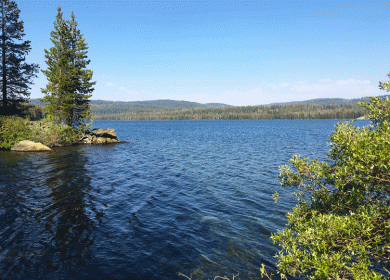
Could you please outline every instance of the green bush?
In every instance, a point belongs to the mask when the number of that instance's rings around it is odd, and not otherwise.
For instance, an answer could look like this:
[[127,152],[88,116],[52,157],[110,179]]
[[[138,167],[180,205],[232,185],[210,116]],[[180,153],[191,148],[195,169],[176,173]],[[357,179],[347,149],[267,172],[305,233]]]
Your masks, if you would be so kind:
[[69,145],[74,143],[78,141],[84,132],[82,129],[78,129],[73,127],[62,124],[55,123],[51,117],[47,116],[38,123],[36,136],[37,141],[49,146],[62,145]]
[[29,118],[23,118],[15,116],[0,116],[0,148],[6,149],[10,149],[15,143],[24,140],[30,140],[33,136],[33,131],[29,123]]
[[85,131],[85,127],[81,127],[80,129],[62,124],[56,124],[49,116],[37,122],[30,122],[29,116],[25,118],[14,116],[0,116],[0,149],[9,149],[16,143],[23,140],[29,140],[41,143],[48,146],[65,145],[70,145],[78,141]]
[[58,143],[63,145],[72,144],[78,141],[82,135],[80,130],[71,126],[67,126],[63,125],[65,126],[61,126],[59,130],[59,134]]
[[[290,160],[291,166],[280,167],[281,186],[295,189],[294,193],[297,199],[297,206],[287,215],[288,223],[285,229],[272,234],[273,241],[281,246],[281,250],[277,255],[279,273],[289,275],[310,279],[387,279],[390,275],[390,157],[390,99],[371,98],[371,103],[361,103],[362,106],[369,110],[369,116],[373,124],[368,127],[360,128],[352,125],[352,122],[343,122],[337,125],[331,137],[331,149],[327,157],[332,163],[321,162],[316,159],[312,160],[295,155]],[[278,201],[278,193],[274,197]]]

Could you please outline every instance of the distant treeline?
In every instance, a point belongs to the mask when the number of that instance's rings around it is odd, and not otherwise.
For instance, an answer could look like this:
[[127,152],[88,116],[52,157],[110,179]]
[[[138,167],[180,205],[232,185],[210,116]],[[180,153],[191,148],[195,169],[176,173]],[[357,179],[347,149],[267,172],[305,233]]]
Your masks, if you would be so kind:
[[98,120],[251,120],[274,119],[354,119],[365,115],[366,110],[356,103],[342,103],[340,104],[303,104],[281,105],[242,106],[220,107],[209,107],[205,108],[201,107],[171,108],[137,111],[115,114],[107,114],[107,112],[97,111],[92,110],[95,119]]
[[[365,115],[366,109],[354,102],[346,102],[329,104],[323,103],[318,104],[308,103],[298,103],[274,105],[242,106],[231,106],[224,104],[202,104],[193,102],[166,100],[131,102],[115,102],[111,101],[91,100],[91,106],[92,114],[95,120],[250,120],[273,119],[354,119]],[[31,100],[35,104],[30,104],[27,111],[31,118],[37,119],[43,116],[42,107],[38,105],[38,100]]]
[[17,107],[22,116],[29,116],[30,120],[32,120],[33,121],[42,119],[44,116],[43,110],[42,106],[36,104],[26,103],[20,103]]

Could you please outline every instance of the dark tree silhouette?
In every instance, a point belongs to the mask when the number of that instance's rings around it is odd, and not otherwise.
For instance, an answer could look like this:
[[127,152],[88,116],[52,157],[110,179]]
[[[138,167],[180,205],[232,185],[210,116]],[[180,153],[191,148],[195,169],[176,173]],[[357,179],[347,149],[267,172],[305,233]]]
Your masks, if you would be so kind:
[[2,105],[0,114],[5,115],[15,114],[20,112],[19,103],[28,101],[30,86],[32,83],[30,78],[37,77],[39,67],[38,64],[29,64],[25,62],[25,56],[29,53],[31,49],[30,45],[31,41],[22,41],[22,37],[25,36],[24,32],[23,21],[19,21],[19,15],[20,11],[14,1],[1,0],[0,12],[1,20],[1,32],[2,30],[0,47],[1,55],[1,62],[0,73],[1,85]]

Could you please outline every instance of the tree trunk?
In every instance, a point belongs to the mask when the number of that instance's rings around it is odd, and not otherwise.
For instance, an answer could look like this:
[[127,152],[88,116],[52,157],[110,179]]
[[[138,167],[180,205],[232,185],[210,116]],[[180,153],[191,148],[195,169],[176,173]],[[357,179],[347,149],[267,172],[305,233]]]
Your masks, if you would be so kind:
[[5,50],[6,46],[5,45],[5,23],[4,16],[5,18],[4,5],[4,0],[2,0],[1,6],[2,10],[2,35],[2,47],[1,45],[2,51],[2,85],[3,103],[3,107],[6,111],[7,105],[7,100],[6,81],[6,61],[5,56],[6,58]]

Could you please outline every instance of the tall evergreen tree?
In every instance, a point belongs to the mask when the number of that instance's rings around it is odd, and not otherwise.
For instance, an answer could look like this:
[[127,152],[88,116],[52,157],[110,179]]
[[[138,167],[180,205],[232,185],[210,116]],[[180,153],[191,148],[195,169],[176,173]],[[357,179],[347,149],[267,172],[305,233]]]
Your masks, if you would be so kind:
[[93,71],[85,69],[90,61],[86,59],[87,50],[88,48],[80,32],[77,28],[73,11],[72,12],[72,21],[65,21],[62,16],[61,7],[59,7],[54,25],[54,29],[51,33],[51,40],[55,46],[48,51],[44,49],[48,69],[41,71],[46,75],[49,82],[46,87],[42,91],[46,95],[41,101],[46,104],[46,114],[53,116],[58,123],[64,122],[68,125],[73,126],[78,126],[90,118],[90,94],[94,89],[91,87],[97,82],[91,82]]
[[50,48],[50,51],[44,49],[46,61],[48,66],[47,70],[41,70],[47,77],[49,83],[46,86],[46,88],[41,90],[46,96],[40,100],[46,104],[45,113],[53,117],[58,122],[63,122],[66,118],[65,114],[67,109],[69,109],[66,103],[66,93],[72,90],[73,81],[71,79],[72,75],[71,66],[70,33],[66,23],[62,16],[61,7],[58,7],[58,11],[54,25],[54,29],[51,33],[51,40],[54,46]]
[[77,29],[77,23],[75,20],[75,15],[72,10],[71,21],[68,22],[70,27],[71,35],[72,64],[76,74],[72,79],[74,82],[74,87],[73,106],[69,116],[69,121],[74,125],[80,125],[84,120],[89,119],[91,115],[90,104],[91,93],[95,89],[91,87],[97,83],[95,82],[91,82],[93,71],[91,70],[87,70],[86,67],[90,62],[86,56],[88,47],[79,29]]
[[25,56],[29,53],[31,49],[30,45],[31,41],[26,41],[20,42],[25,35],[24,32],[23,21],[19,21],[19,15],[20,11],[14,1],[1,0],[1,31],[2,31],[0,48],[1,54],[1,64],[0,71],[1,87],[2,103],[1,114],[5,115],[17,113],[17,105],[21,102],[27,101],[30,94],[29,92],[30,88],[29,85],[33,84],[30,79],[36,76],[39,68],[38,64],[29,64],[25,62]]

